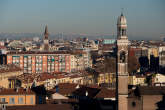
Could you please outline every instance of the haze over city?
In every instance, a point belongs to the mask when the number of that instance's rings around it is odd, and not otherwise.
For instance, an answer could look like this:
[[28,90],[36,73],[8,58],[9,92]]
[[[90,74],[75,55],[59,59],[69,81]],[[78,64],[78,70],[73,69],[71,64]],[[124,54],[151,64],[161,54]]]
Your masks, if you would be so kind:
[[165,0],[0,0],[0,110],[165,110],[165,21],[165,6]]
[[128,33],[129,39],[145,39],[149,40],[150,39],[159,40],[161,36],[165,36],[165,21],[164,23],[165,16],[164,9],[165,1],[163,0],[114,0],[116,1],[108,0],[45,0],[16,0],[12,1],[8,0],[0,0],[0,32],[7,33],[37,33],[42,34],[44,29],[43,27],[48,24],[49,28],[49,33],[62,33],[68,34],[68,33],[93,35],[100,34],[116,35],[116,20],[118,16],[121,12],[123,7],[123,12],[129,22],[128,23]]

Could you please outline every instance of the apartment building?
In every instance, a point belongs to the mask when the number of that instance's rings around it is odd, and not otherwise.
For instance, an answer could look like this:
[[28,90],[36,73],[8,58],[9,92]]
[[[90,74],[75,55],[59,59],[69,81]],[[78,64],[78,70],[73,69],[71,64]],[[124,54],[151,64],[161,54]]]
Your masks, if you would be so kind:
[[70,72],[74,70],[82,70],[92,65],[90,60],[91,60],[87,54],[87,52],[81,51],[69,52],[71,51],[64,51],[46,52],[41,51],[39,52],[29,51],[27,52],[11,52],[7,53],[7,64],[14,64],[18,66],[22,69],[24,73],[41,73],[45,72],[49,73],[56,72]]
[[69,72],[71,71],[70,64],[70,54],[69,54],[65,52],[20,52],[18,53],[8,53],[7,56],[7,64],[14,64],[18,66],[24,70],[24,73],[38,73],[49,72],[47,73],[56,72],[60,72],[58,71],[65,72]]
[[85,68],[92,67],[92,61],[89,50],[85,50],[83,51],[78,51],[75,53],[71,54],[71,71],[80,70],[84,70]]

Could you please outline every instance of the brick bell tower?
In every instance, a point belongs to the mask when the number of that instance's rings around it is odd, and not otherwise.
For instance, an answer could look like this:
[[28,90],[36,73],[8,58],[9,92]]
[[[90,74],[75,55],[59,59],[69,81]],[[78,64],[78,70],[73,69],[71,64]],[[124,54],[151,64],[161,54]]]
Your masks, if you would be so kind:
[[128,75],[129,77],[128,70],[128,45],[129,43],[128,38],[126,33],[127,27],[127,22],[125,16],[124,17],[122,12],[121,14],[118,18],[117,25],[117,40],[116,44],[117,50],[117,64],[116,68],[117,66],[116,81],[116,92],[117,108],[119,110],[128,110],[128,99],[127,101],[128,93]]

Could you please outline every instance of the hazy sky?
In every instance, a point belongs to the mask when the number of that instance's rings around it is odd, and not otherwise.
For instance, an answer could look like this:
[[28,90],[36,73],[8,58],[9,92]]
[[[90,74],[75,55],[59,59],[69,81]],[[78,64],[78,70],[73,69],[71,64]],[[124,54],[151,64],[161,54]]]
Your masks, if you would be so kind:
[[126,16],[128,24],[128,37],[136,38],[157,39],[161,35],[165,35],[165,0],[0,0],[0,32],[27,32],[42,33],[45,25],[47,24],[50,32],[56,33],[58,32],[71,33],[100,34],[111,34],[116,32],[116,26],[117,18],[121,12],[121,8],[124,8],[124,15]]

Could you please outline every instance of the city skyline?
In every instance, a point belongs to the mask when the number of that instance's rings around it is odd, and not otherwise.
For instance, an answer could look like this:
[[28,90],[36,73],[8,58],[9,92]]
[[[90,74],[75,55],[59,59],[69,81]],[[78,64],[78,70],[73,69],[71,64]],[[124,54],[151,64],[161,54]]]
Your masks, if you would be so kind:
[[45,108],[51,110],[57,109],[64,110],[103,110],[107,109],[112,110],[165,110],[165,44],[164,23],[163,2],[159,0],[155,1],[151,0],[142,1],[138,2],[126,0],[121,3],[121,0],[113,2],[109,0],[93,0],[89,1],[85,0],[55,1],[48,1],[36,0],[34,1],[16,0],[12,3],[7,0],[1,2],[3,6],[0,3],[0,13],[3,12],[0,21],[0,107],[4,110],[22,109],[33,110],[45,110]]
[[65,0],[60,1],[54,0],[56,1],[38,1],[40,0],[33,1],[29,0],[27,1],[23,0],[18,0],[12,1],[4,0],[0,2],[0,13],[2,17],[0,19],[0,32],[5,32],[9,33],[13,32],[24,33],[42,33],[45,25],[48,25],[50,33],[57,33],[62,32],[66,33],[89,34],[89,35],[94,34],[111,34],[109,35],[116,34],[116,25],[117,21],[116,20],[118,16],[121,12],[121,9],[124,8],[123,12],[129,22],[128,23],[128,35],[130,39],[160,39],[160,35],[165,36],[165,23],[164,21],[165,15],[163,12],[164,8],[163,6],[165,2],[162,0],[156,0],[158,1],[151,0],[141,1],[143,0],[138,1],[132,0],[134,1],[127,0],[123,1],[119,0],[115,1],[101,0],[103,1],[95,0],[88,1],[86,0],[77,0],[63,1]]

